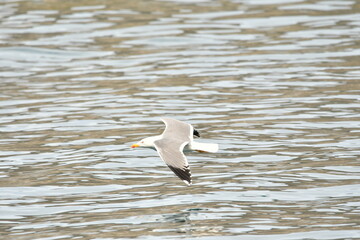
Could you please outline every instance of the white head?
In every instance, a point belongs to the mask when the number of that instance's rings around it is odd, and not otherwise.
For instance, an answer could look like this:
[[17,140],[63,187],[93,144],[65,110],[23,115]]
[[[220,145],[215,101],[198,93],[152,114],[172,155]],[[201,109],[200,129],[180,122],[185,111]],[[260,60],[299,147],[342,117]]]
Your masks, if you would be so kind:
[[160,140],[160,136],[151,136],[153,137],[148,137],[143,139],[137,143],[132,145],[131,148],[141,147],[154,148],[154,141],[158,140],[159,138]]

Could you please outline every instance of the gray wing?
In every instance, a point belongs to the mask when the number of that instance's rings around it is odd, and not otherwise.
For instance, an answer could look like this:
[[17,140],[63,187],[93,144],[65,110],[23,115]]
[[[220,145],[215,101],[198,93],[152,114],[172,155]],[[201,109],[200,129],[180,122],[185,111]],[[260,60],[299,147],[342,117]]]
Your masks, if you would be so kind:
[[165,123],[166,127],[162,135],[165,139],[166,138],[176,139],[183,142],[189,142],[193,141],[193,135],[194,131],[193,127],[189,124],[175,119],[169,118],[161,118],[161,120]]
[[187,159],[183,152],[184,146],[189,142],[184,142],[180,140],[176,139],[162,138],[162,139],[155,141],[154,144],[157,151],[161,158],[174,173],[182,180],[188,185],[191,185],[191,174]]

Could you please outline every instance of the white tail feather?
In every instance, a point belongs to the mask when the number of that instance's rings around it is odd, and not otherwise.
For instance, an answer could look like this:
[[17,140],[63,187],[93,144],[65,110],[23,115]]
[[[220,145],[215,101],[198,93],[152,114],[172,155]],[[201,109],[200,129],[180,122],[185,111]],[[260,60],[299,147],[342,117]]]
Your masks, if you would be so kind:
[[216,152],[220,149],[219,148],[218,144],[208,143],[192,142],[190,146],[188,147],[192,150],[207,152],[215,153]]

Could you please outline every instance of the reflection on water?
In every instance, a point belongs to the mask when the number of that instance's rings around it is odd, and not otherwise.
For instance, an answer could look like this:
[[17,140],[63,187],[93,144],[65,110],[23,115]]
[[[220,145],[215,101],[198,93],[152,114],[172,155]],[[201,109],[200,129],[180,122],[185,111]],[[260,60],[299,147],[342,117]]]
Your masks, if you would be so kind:
[[[5,239],[172,239],[176,238],[193,239],[250,239],[359,239],[360,139],[360,69],[359,62],[360,10],[358,1],[282,0],[271,1],[245,0],[207,1],[166,0],[162,1],[60,1],[55,0],[29,1],[1,1],[0,14],[0,129],[1,133],[0,146],[0,234]],[[133,151],[128,146],[139,139],[162,132],[161,116],[173,117],[192,123],[207,140],[219,143],[221,148],[218,154],[188,153],[195,184],[188,188],[167,169],[154,151],[146,150]]]

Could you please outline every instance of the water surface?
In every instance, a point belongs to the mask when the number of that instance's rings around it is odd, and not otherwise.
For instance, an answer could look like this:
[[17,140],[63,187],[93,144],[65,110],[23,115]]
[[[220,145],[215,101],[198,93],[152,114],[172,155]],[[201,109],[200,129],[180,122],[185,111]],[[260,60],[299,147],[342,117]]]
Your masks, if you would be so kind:
[[[164,0],[160,1],[59,1],[55,0],[29,1],[14,1],[0,2],[0,193],[0,235],[5,239],[26,240],[91,239],[95,240],[126,239],[242,239],[246,240],[275,239],[360,239],[360,188],[360,64],[360,10],[358,1],[284,0],[269,1],[245,0],[210,1]],[[130,149],[131,144],[145,137],[161,133],[163,128],[161,116],[173,117],[193,124],[201,132],[202,141],[220,143],[220,151],[215,154],[187,153],[193,175],[193,186],[187,187],[167,169],[154,151],[147,149]]]

